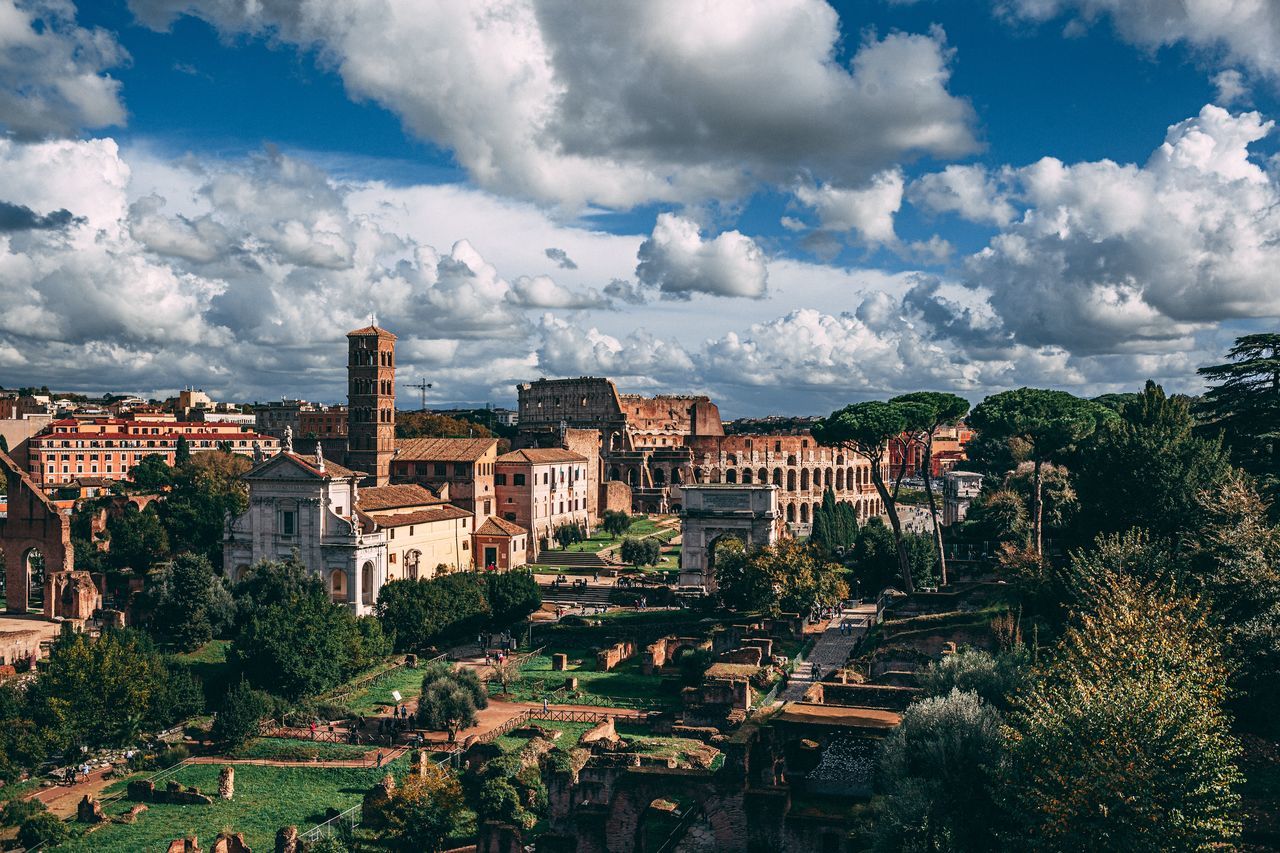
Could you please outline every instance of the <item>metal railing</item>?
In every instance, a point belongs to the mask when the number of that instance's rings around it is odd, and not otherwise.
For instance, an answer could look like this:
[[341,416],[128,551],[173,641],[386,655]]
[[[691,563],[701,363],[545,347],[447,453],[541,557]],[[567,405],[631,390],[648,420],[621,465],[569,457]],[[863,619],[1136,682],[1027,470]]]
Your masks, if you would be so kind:
[[363,804],[360,803],[300,834],[298,839],[309,842],[313,842],[336,835],[346,836],[353,832],[361,824]]

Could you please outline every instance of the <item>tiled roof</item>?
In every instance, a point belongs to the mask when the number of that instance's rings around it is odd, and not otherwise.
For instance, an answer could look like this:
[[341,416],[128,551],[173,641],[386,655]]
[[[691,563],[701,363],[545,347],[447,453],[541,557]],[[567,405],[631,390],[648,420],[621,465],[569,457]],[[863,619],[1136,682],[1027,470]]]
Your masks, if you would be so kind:
[[275,460],[280,457],[286,458],[306,471],[318,477],[329,479],[334,479],[364,476],[362,472],[357,472],[325,459],[324,464],[324,470],[320,471],[316,466],[315,456],[281,452],[280,454],[269,457],[249,471],[245,476],[250,476]]
[[381,337],[388,337],[392,339],[396,339],[396,335],[387,330],[372,325],[348,332],[346,337],[352,337],[372,335],[377,335]]
[[412,438],[396,440],[396,461],[475,462],[491,451],[497,444],[497,438]]
[[471,517],[471,513],[463,509],[446,504],[414,512],[398,514],[392,513],[377,513],[370,515],[380,528],[398,527],[444,521],[453,521]]
[[539,464],[569,462],[586,462],[586,458],[579,454],[559,448],[527,448],[509,452],[497,458],[496,462],[523,462]]
[[358,499],[358,508],[366,512],[373,512],[396,508],[437,505],[445,502],[423,486],[410,484],[360,488]]
[[495,516],[488,519],[475,531],[475,535],[492,535],[513,536],[526,534],[527,530],[517,524]]

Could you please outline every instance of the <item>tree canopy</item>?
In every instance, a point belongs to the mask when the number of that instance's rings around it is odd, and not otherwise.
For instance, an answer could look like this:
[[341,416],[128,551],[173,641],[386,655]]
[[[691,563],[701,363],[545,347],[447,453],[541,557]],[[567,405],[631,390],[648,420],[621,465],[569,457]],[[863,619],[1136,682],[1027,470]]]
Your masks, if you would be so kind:
[[1213,387],[1200,398],[1197,410],[1208,431],[1221,434],[1235,464],[1258,478],[1266,492],[1275,498],[1280,487],[1280,333],[1258,333],[1237,338],[1224,363],[1200,368],[1198,372]]
[[828,606],[848,597],[849,589],[842,566],[825,561],[812,546],[792,540],[784,540],[749,554],[735,550],[717,551],[714,569],[718,593],[727,606],[741,611],[788,612],[806,614],[816,607]]

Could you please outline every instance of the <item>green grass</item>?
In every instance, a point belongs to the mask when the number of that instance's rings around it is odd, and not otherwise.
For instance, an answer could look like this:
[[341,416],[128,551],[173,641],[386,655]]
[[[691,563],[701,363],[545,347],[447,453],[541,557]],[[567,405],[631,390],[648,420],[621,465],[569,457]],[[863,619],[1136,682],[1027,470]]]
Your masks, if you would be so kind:
[[[134,825],[111,824],[56,848],[61,851],[82,851],[96,853],[129,853],[165,850],[172,839],[195,834],[207,850],[217,833],[225,828],[244,833],[248,846],[255,850],[272,850],[276,831],[286,825],[297,825],[302,832],[323,820],[326,808],[346,809],[360,802],[365,792],[385,773],[386,769],[285,768],[247,765],[236,766],[235,797],[230,801],[216,800],[219,765],[189,765],[178,772],[176,779],[184,785],[197,785],[202,791],[216,796],[212,806],[184,806],[151,804]],[[109,816],[126,812],[133,804],[123,799],[104,807]],[[106,790],[110,793],[124,788],[123,779]],[[393,764],[398,773],[406,769],[403,759]]]
[[[583,734],[594,727],[595,723],[577,722],[565,722],[531,719],[528,725],[536,725],[551,731],[561,731],[561,736],[554,740],[555,745],[563,749],[568,749],[578,744]],[[526,746],[530,739],[526,737],[509,734],[498,738],[495,742],[505,752],[517,752]]]
[[[563,684],[566,677],[572,676],[578,678],[578,693],[593,697],[598,700],[611,699],[628,706],[659,707],[672,707],[678,702],[678,686],[672,679],[642,675],[638,656],[632,657],[608,672],[596,670],[596,652],[590,648],[557,646],[529,659],[522,668],[521,677],[511,688],[510,693],[516,698],[527,701],[538,701]],[[569,656],[569,669],[563,672],[551,670],[551,652],[563,652]],[[559,693],[553,700],[572,704],[574,698],[571,694]]]
[[400,691],[403,701],[418,697],[420,693],[423,674],[422,670],[401,666],[376,679],[345,698],[342,703],[354,714],[371,714],[378,708],[395,704],[391,691]]
[[258,738],[234,753],[232,757],[243,758],[281,760],[344,760],[361,759],[370,751],[370,747],[344,743],[316,742],[305,739],[277,738]]

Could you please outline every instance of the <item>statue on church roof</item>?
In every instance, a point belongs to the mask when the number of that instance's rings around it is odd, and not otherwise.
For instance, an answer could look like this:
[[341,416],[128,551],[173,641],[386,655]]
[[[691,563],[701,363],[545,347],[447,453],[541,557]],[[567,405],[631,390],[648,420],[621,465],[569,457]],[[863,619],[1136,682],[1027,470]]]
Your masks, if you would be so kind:
[[287,453],[293,453],[293,431],[291,425],[285,425],[283,433],[283,450]]

